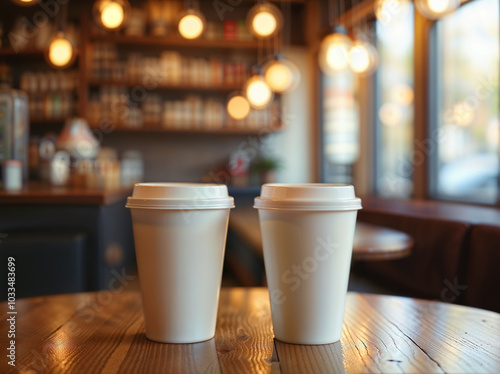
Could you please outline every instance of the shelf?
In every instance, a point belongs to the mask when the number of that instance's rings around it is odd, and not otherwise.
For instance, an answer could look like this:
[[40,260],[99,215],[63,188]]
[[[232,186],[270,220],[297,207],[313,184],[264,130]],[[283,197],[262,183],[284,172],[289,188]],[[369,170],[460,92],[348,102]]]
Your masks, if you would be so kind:
[[205,39],[189,40],[178,37],[165,37],[143,36],[128,36],[116,34],[92,34],[88,37],[91,41],[108,42],[130,46],[149,47],[162,47],[185,48],[193,48],[193,47],[210,50],[238,50],[238,52],[244,50],[257,51],[260,43],[256,40],[217,40]]
[[[138,81],[128,81],[106,80],[89,79],[88,84],[93,87],[107,86],[136,87],[145,87],[146,90],[157,91],[187,91],[228,92],[242,89],[243,84],[211,85],[187,85],[165,84],[161,83],[154,85],[154,82],[148,82],[146,83]],[[150,88],[153,84],[154,88]]]
[[[34,59],[38,61],[45,59],[45,51],[42,49],[36,49],[32,48],[26,49],[22,49],[17,51],[10,47],[6,47],[4,48],[0,48],[0,59],[17,60],[25,60],[31,62],[28,58]],[[76,57],[78,58],[79,52],[78,50],[75,50]]]
[[[282,125],[270,127],[250,128],[226,127],[213,129],[207,128],[164,128],[159,126],[147,125],[144,127],[139,128],[127,127],[117,127],[108,133],[117,132],[153,133],[164,133],[187,134],[204,134],[227,135],[266,135],[268,134],[282,131],[284,127]],[[90,128],[97,128],[99,127],[91,124]]]
[[69,118],[74,117],[71,115],[66,117],[48,118],[29,118],[29,123],[35,125],[54,124],[58,124],[63,123]]

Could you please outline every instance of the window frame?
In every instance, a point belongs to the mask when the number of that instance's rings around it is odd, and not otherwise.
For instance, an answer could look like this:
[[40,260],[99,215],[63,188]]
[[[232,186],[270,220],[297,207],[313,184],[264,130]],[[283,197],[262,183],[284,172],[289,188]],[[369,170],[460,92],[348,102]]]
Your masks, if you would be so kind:
[[[427,100],[426,104],[427,110],[427,139],[433,140],[431,135],[437,133],[439,126],[439,110],[442,106],[442,98],[439,91],[438,81],[443,52],[439,47],[440,30],[438,24],[439,19],[429,23],[427,28],[428,48],[428,57],[426,61],[428,68],[427,83],[428,81]],[[492,202],[487,202],[482,199],[466,198],[462,198],[440,194],[438,190],[438,185],[439,162],[438,153],[439,144],[436,143],[434,151],[427,155],[427,163],[428,163],[426,179],[427,179],[426,190],[427,199],[436,201],[451,202],[492,207],[500,207],[500,166],[497,181],[497,194],[496,201]],[[465,0],[460,4],[459,8],[463,7],[475,0]],[[500,163],[500,142],[497,154]],[[500,19],[500,11],[498,15]]]

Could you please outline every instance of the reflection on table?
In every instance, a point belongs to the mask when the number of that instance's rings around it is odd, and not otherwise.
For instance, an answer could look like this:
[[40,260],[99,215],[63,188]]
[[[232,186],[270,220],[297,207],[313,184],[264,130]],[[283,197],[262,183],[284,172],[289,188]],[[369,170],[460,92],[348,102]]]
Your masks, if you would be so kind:
[[[333,344],[314,346],[291,345],[275,341],[273,337],[268,291],[263,288],[222,288],[215,339],[196,344],[162,344],[146,340],[139,292],[111,290],[94,293],[71,294],[16,300],[16,368],[9,366],[6,359],[0,360],[0,372],[36,371],[78,373],[85,372],[126,373],[195,372],[232,373],[278,372],[289,373],[411,372],[472,372],[500,373],[500,314],[468,307],[399,297],[352,293],[348,294],[341,342]],[[0,331],[8,331],[8,323],[5,317],[0,323]],[[7,310],[7,303],[2,303],[1,310]]]

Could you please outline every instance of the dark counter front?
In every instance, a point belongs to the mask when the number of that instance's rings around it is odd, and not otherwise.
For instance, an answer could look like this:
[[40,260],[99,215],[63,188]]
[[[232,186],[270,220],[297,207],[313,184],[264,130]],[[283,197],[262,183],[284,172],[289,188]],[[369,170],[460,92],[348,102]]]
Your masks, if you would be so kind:
[[[31,183],[27,188],[17,192],[0,191],[0,264],[7,264],[7,257],[14,257],[16,261],[17,298],[47,294],[88,291],[111,288],[126,277],[135,266],[135,259],[130,212],[125,207],[126,198],[131,194],[133,188],[124,188],[104,190],[90,190],[43,186]],[[7,265],[0,267],[0,278],[6,279]],[[7,292],[3,283],[1,300],[5,299]]]

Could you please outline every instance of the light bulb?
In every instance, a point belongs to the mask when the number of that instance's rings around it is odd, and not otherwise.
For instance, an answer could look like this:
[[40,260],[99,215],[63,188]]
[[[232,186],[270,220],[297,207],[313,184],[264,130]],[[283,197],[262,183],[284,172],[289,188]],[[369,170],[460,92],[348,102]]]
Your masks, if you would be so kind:
[[16,4],[22,6],[31,6],[36,4],[40,2],[40,0],[11,0]]
[[50,42],[47,55],[48,61],[50,63],[55,67],[63,68],[69,65],[73,61],[74,57],[74,52],[72,44],[63,33],[58,33]]
[[93,14],[94,12],[94,18],[97,23],[107,29],[114,30],[118,29],[124,25],[130,6],[127,0],[98,0],[94,5]]
[[283,17],[279,9],[275,6],[269,3],[265,3],[263,4],[257,4],[249,10],[247,17],[247,23],[251,33],[258,38],[265,39],[274,35],[282,28],[283,22]]
[[178,29],[181,36],[187,39],[195,39],[199,37],[203,33],[205,21],[203,15],[199,12],[193,9],[188,9],[181,17],[178,25]]
[[429,19],[434,20],[438,19],[444,15],[448,14],[456,10],[460,4],[460,0],[416,0],[415,4],[419,12],[425,17]]
[[349,63],[349,53],[352,46],[352,41],[348,36],[342,33],[336,32],[325,37],[320,45],[319,62],[321,68],[324,73],[330,75],[334,74],[347,68]]
[[300,80],[300,73],[297,67],[290,60],[279,57],[270,61],[264,68],[264,77],[267,84],[268,84],[272,91],[279,93],[286,93],[291,91],[296,88]]
[[251,110],[249,101],[241,94],[237,93],[228,100],[227,107],[227,112],[233,119],[238,120],[242,120],[248,116]]
[[101,21],[104,26],[109,29],[114,29],[118,27],[122,24],[124,17],[124,13],[123,9],[119,4],[115,3],[109,3],[101,8]]
[[349,64],[352,71],[362,76],[367,76],[371,74],[375,71],[378,66],[378,54],[374,46],[370,43],[357,40],[352,46],[349,53]]
[[410,8],[409,0],[378,0],[375,4],[375,13],[377,20],[386,25],[391,23],[398,19],[400,19],[406,15]]
[[268,106],[271,102],[274,96],[274,94],[262,75],[257,74],[251,77],[247,82],[245,89],[245,93],[251,107],[255,109],[263,109]]

